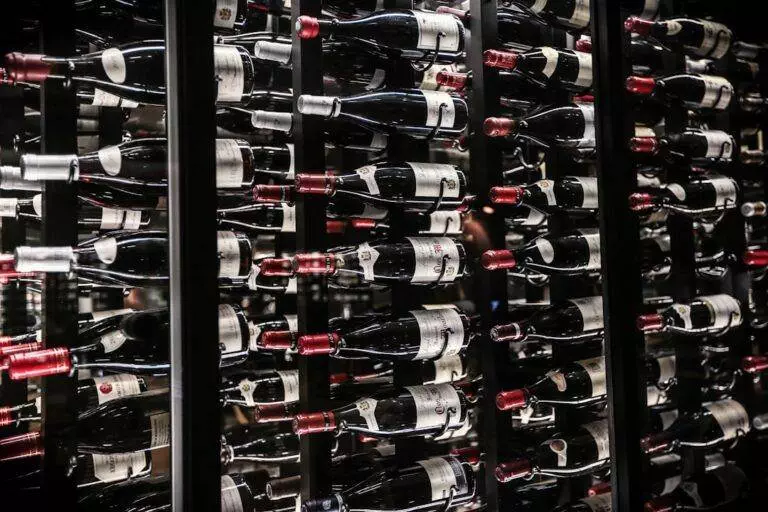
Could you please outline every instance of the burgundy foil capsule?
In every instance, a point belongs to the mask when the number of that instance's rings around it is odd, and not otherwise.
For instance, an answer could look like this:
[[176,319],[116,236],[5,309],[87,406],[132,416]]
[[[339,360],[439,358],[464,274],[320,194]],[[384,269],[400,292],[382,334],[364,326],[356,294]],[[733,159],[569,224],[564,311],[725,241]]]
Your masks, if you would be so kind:
[[253,415],[254,420],[258,423],[264,423],[286,421],[292,421],[296,412],[294,404],[275,403],[273,404],[264,404],[258,405],[254,408]]
[[626,19],[624,25],[626,31],[642,35],[646,35],[649,34],[654,24],[654,22],[642,19],[642,18],[632,16]]
[[305,413],[296,415],[293,421],[293,429],[296,434],[301,435],[314,433],[331,432],[335,430],[336,426],[335,414],[328,410],[327,412]]
[[326,174],[298,174],[295,178],[295,183],[297,192],[307,194],[312,194],[329,195],[333,193],[335,189],[335,181],[334,177]]
[[494,50],[486,50],[483,54],[483,60],[485,65],[491,67],[510,70],[516,68],[519,55],[513,52]]
[[595,99],[594,95],[590,94],[583,94],[575,96],[574,97],[573,99],[574,103],[580,103],[582,104],[587,103],[594,103]]
[[676,504],[673,497],[667,496],[659,496],[651,499],[644,504],[644,512],[672,512],[676,509]]
[[259,346],[268,350],[289,350],[294,348],[295,340],[296,337],[294,332],[286,330],[284,331],[267,331],[261,334]]
[[374,229],[378,223],[375,219],[360,218],[354,219],[351,222],[352,227],[356,229],[363,230]]
[[655,78],[631,76],[626,79],[625,85],[626,89],[633,94],[648,95],[652,94],[656,85]]
[[476,465],[480,463],[481,459],[481,454],[480,450],[474,447],[464,447],[460,448],[455,448],[450,451],[450,454],[460,458],[472,465]]
[[468,73],[452,72],[443,70],[437,73],[435,80],[439,85],[458,90],[464,89],[467,83],[468,77]]
[[40,455],[43,453],[41,438],[39,432],[32,432],[0,439],[0,462]]
[[657,138],[653,137],[634,137],[630,139],[630,151],[637,153],[646,153],[651,154],[657,152],[659,144]]
[[655,435],[650,435],[641,439],[640,442],[641,449],[647,454],[651,454],[666,450],[669,445],[669,443],[660,439],[657,439]]
[[14,420],[11,409],[10,407],[0,407],[0,427],[4,427],[13,424],[15,420]]
[[742,370],[748,373],[758,373],[768,369],[768,356],[747,356],[742,359]]
[[524,196],[524,190],[522,187],[512,186],[505,187],[500,186],[496,187],[492,187],[489,193],[490,201],[496,204],[502,204],[517,205],[521,203]]
[[768,266],[768,251],[755,249],[756,250],[747,250],[744,254],[742,260],[745,265],[752,266],[760,267],[764,266]]
[[293,266],[291,258],[263,258],[258,264],[260,274],[270,277],[289,277],[293,275]]
[[514,390],[499,392],[496,396],[496,405],[498,409],[504,411],[521,409],[526,407],[528,403],[528,393],[522,389],[518,389]]
[[663,329],[664,325],[664,320],[662,316],[658,314],[647,314],[643,315],[640,315],[637,320],[637,328],[644,332],[649,331],[658,331]]
[[490,137],[503,137],[508,135],[516,129],[517,124],[513,119],[494,117],[489,117],[484,120],[483,126],[483,130],[486,135]]
[[293,203],[293,187],[282,185],[257,185],[253,187],[252,194],[253,200],[258,202],[279,203]]
[[498,464],[494,471],[495,478],[501,483],[504,483],[530,475],[532,471],[532,466],[529,460],[525,459],[517,459],[509,462]]
[[492,341],[497,342],[511,342],[520,340],[524,337],[524,333],[521,327],[518,323],[515,322],[496,326],[490,329],[489,333]]
[[298,254],[294,257],[293,264],[294,272],[298,275],[331,275],[335,273],[336,269],[336,262],[333,254],[321,253],[315,253],[311,254]]
[[363,443],[377,443],[381,440],[375,437],[363,434],[358,434],[357,438],[358,442]]
[[344,372],[334,373],[330,375],[329,381],[331,385],[344,383],[352,380],[351,374]]
[[516,262],[513,251],[508,250],[490,250],[483,253],[481,257],[481,265],[487,270],[493,270],[510,269],[516,267]]
[[298,338],[298,353],[303,356],[324,355],[331,354],[336,348],[339,342],[339,336],[334,333],[323,333],[321,334],[304,335]]
[[315,38],[319,35],[320,29],[319,21],[315,18],[310,16],[303,15],[298,17],[295,27],[297,36],[301,39],[311,39]]
[[592,44],[591,39],[585,38],[581,38],[575,42],[575,49],[580,52],[589,53],[592,51]]
[[10,356],[8,361],[9,365],[8,369],[9,377],[13,380],[19,380],[34,377],[39,377],[58,374],[66,374],[70,372],[72,368],[72,364],[68,348],[54,348],[30,352],[18,353]]
[[589,488],[587,492],[588,496],[592,497],[603,494],[610,493],[612,489],[610,482],[601,482],[594,485]]
[[650,194],[644,193],[632,193],[629,198],[629,206],[631,210],[636,211],[640,211],[654,207],[653,198]]
[[22,353],[27,352],[38,351],[43,349],[42,342],[35,342],[23,343],[11,345],[8,345],[0,347],[0,359],[9,357],[14,354]]
[[340,220],[326,220],[326,234],[344,234],[347,222]]
[[6,79],[13,83],[20,82],[42,82],[49,76],[51,68],[49,64],[44,61],[44,55],[38,54],[30,54],[16,52],[5,55],[5,65]]

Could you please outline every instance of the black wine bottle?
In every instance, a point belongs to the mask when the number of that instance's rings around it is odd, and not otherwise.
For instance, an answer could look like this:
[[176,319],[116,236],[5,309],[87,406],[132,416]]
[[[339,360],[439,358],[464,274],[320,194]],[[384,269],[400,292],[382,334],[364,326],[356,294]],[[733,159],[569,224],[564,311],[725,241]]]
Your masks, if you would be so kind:
[[217,217],[218,225],[223,229],[234,229],[257,232],[272,232],[295,233],[296,229],[296,219],[295,206],[287,204],[256,204],[217,209]]
[[[149,225],[152,215],[146,211],[95,207],[88,204],[82,204],[79,209],[78,220],[78,226],[82,229],[97,230],[136,230]],[[42,221],[42,195],[39,194],[31,198],[13,198],[9,197],[0,199],[0,217],[6,217],[32,221],[36,223]]]
[[668,133],[660,137],[653,137],[647,136],[635,137],[630,140],[630,149],[635,153],[648,155],[675,163],[704,163],[731,162],[735,149],[735,142],[732,135],[726,132],[718,130],[689,129],[678,133]]
[[700,296],[688,303],[683,304],[677,303],[666,308],[659,313],[641,315],[638,319],[638,327],[644,331],[658,331],[672,329],[676,332],[683,332],[694,334],[704,331],[734,328],[740,325],[743,320],[742,307],[738,300],[726,294],[718,294],[716,295]]
[[598,208],[597,179],[592,177],[567,176],[556,181],[552,180],[540,180],[529,185],[492,187],[489,195],[492,202],[496,204],[507,205],[519,205],[523,204],[547,212],[563,209],[568,210],[593,210]]
[[519,53],[497,50],[485,50],[484,55],[484,64],[491,67],[519,72],[540,83],[548,85],[554,85],[577,92],[584,92],[590,89],[593,83],[592,60],[591,54],[572,50],[564,50],[546,46]]
[[484,123],[484,133],[491,137],[503,137],[514,135],[530,140],[546,147],[551,146],[582,151],[592,151],[595,147],[594,106],[590,104],[579,104],[547,109],[525,118],[516,119],[497,117],[487,118]]
[[720,508],[728,508],[729,504],[738,507],[735,503],[743,494],[747,487],[747,477],[741,469],[731,463],[724,466],[702,474],[694,476],[683,481],[669,494],[653,498],[645,503],[644,508],[647,512],[667,512],[673,510],[710,510]]
[[732,31],[722,24],[706,20],[682,18],[654,21],[645,20],[634,17],[629,17],[624,24],[627,31],[643,35],[650,35],[661,42],[676,45],[689,54],[696,56],[717,59],[724,57],[730,48],[732,40]]
[[280,371],[241,371],[229,374],[223,379],[220,395],[222,403],[238,405],[249,407],[266,404],[295,402],[299,400],[299,383],[298,370],[282,370]]
[[726,110],[729,106],[734,95],[734,89],[731,83],[725,78],[718,76],[699,74],[682,74],[658,78],[654,78],[633,76],[628,78],[626,84],[627,90],[638,95],[650,95],[664,102],[676,102],[687,108],[694,109],[703,109]]
[[601,296],[595,296],[568,300],[562,303],[554,304],[536,312],[525,320],[497,325],[490,329],[491,339],[498,342],[523,341],[527,339],[546,339],[550,340],[565,339],[590,335],[596,336],[603,328],[603,305]]
[[643,192],[634,193],[630,197],[630,204],[632,209],[640,212],[651,209],[663,209],[668,208],[676,212],[692,215],[704,213],[708,210],[715,209],[719,212],[725,209],[732,209],[737,207],[737,184],[733,179],[721,176],[712,175],[682,183],[670,183],[659,189],[647,189]]
[[239,462],[282,463],[297,462],[299,458],[299,437],[289,429],[279,424],[268,424],[266,425],[254,425],[240,426],[226,432],[222,437],[221,455],[222,463],[226,465]]

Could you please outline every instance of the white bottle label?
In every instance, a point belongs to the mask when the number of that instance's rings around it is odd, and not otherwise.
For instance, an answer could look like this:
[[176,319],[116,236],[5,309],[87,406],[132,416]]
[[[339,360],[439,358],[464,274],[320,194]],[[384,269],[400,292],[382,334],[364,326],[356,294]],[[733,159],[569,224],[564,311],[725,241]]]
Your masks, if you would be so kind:
[[241,188],[243,184],[243,179],[244,169],[242,153],[237,140],[231,139],[216,139],[216,186],[218,189]]
[[583,199],[581,207],[587,209],[596,209],[599,207],[598,190],[598,185],[597,178],[593,177],[573,177],[573,180],[580,184],[583,192]]
[[604,325],[603,316],[603,303],[602,296],[594,296],[568,300],[578,308],[581,314],[583,322],[583,331],[593,331],[602,329]]
[[547,78],[551,78],[556,70],[559,60],[559,53],[556,49],[549,47],[545,46],[540,48],[542,53],[545,58],[546,62],[542,72]]
[[646,390],[647,400],[646,399],[647,406],[656,406],[661,405],[667,402],[667,397],[665,393],[661,391],[658,387],[654,386],[647,386]]
[[594,439],[597,449],[597,459],[600,460],[606,459],[610,457],[609,432],[607,420],[601,420],[585,424],[582,427],[590,433]]
[[215,75],[218,82],[217,102],[237,102],[241,101],[245,87],[245,80],[244,65],[236,46],[220,45],[214,45],[214,63]]
[[382,150],[387,148],[388,142],[388,134],[377,132],[372,134],[370,145],[370,149],[375,150]]
[[151,437],[150,448],[157,448],[167,446],[170,444],[171,437],[170,418],[170,413],[165,412],[163,413],[155,414],[150,416],[151,432]]
[[450,383],[460,379],[465,375],[462,359],[457,355],[452,356],[443,356],[433,362],[435,371],[435,376],[433,384]]
[[125,309],[106,310],[94,312],[91,312],[91,316],[94,322],[95,322],[111,317],[124,314],[130,313],[134,311],[133,309],[129,308],[123,308]]
[[147,458],[144,451],[137,451],[139,452],[110,454],[106,455],[94,454],[92,456],[94,475],[96,479],[102,482],[108,482],[121,481],[127,479],[130,474],[135,476],[143,470],[147,465]]
[[295,178],[295,155],[294,144],[288,143],[286,146],[288,150],[290,158],[289,168],[286,175],[286,179],[291,180]]
[[289,370],[285,371],[276,371],[281,380],[284,390],[284,402],[295,402],[299,400],[299,374],[298,370]]
[[548,0],[535,0],[534,4],[530,7],[531,10],[536,13],[541,13],[548,3]]
[[[677,419],[679,415],[679,411],[676,409],[670,410],[659,413],[659,417],[662,423],[662,430],[668,429]],[[665,402],[667,397],[664,395]]]
[[729,105],[734,91],[731,83],[726,79],[722,77],[709,75],[701,75],[700,78],[704,82],[705,90],[700,106],[706,108],[712,108],[720,110],[726,109]]
[[379,196],[380,192],[378,185],[375,178],[375,172],[377,167],[374,165],[367,165],[369,166],[364,166],[357,169],[355,171],[365,183],[368,189],[369,194],[375,196]]
[[112,331],[105,334],[100,337],[99,341],[102,345],[105,353],[110,353],[116,350],[122,346],[126,342],[127,338],[120,329]]
[[94,242],[93,246],[97,256],[104,264],[112,264],[116,259],[118,249],[117,240],[113,237],[105,237]]
[[605,358],[602,356],[575,362],[584,368],[590,379],[592,390],[592,397],[596,397],[604,395],[607,393],[606,383],[605,362]]
[[701,133],[706,138],[707,146],[706,158],[709,158],[721,160],[731,160],[734,147],[734,140],[732,136],[726,132],[714,130],[707,130]]
[[683,327],[686,329],[692,329],[691,310],[690,306],[683,304],[673,304],[671,307],[682,320],[683,322]]
[[296,211],[295,206],[291,205],[282,205],[282,216],[281,231],[285,233],[296,233]]
[[360,245],[357,250],[358,262],[363,272],[363,278],[367,281],[372,281],[374,278],[374,266],[379,256],[379,252],[375,248],[371,247],[367,242]]
[[687,195],[685,189],[680,185],[676,183],[670,183],[664,187],[674,195],[681,202],[686,200]]
[[574,54],[578,61],[579,69],[575,84],[580,87],[591,87],[593,82],[593,75],[592,58],[591,54],[577,51],[573,51]]
[[603,493],[590,497],[579,500],[586,505],[591,512],[612,512],[612,497],[611,493]]
[[244,509],[241,497],[237,486],[231,476],[227,475],[221,475],[221,504],[220,506],[221,512],[244,512]]
[[589,0],[575,0],[574,10],[569,22],[570,25],[577,28],[583,28],[588,26],[590,22],[590,5]]
[[582,229],[584,230],[579,230],[588,246],[589,252],[589,259],[587,263],[587,270],[599,270],[601,267],[601,254],[600,237],[599,232],[595,229]]
[[418,24],[418,37],[417,48],[424,50],[437,50],[438,34],[441,34],[439,44],[439,51],[454,52],[459,50],[461,41],[461,32],[459,26],[459,21],[453,15],[411,10]]
[[414,360],[433,359],[440,356],[450,356],[457,355],[461,350],[465,339],[463,320],[456,310],[451,308],[442,309],[409,311],[416,320],[420,335],[420,345]]
[[33,208],[35,212],[36,215],[42,217],[42,194],[37,194],[33,197],[32,202]]
[[728,28],[721,24],[705,20],[699,20],[703,27],[704,35],[701,44],[698,48],[694,48],[696,54],[703,57],[709,57],[713,59],[720,59],[725,55],[730,47],[732,37],[732,33]]
[[735,206],[737,197],[736,184],[732,179],[724,177],[712,178],[710,181],[716,193],[716,206]]
[[[425,96],[427,112],[425,126],[430,127],[438,126],[438,120],[440,120],[440,128],[454,128],[456,112],[452,97],[448,93],[440,91],[430,91],[422,90],[421,93]],[[439,115],[442,109],[442,117]]]
[[[417,462],[424,470],[429,478],[431,489],[431,497],[433,502],[443,500],[449,497],[452,488],[460,488],[454,467],[445,458],[433,458],[426,460]],[[459,471],[461,471],[461,466],[459,466]]]
[[534,183],[539,187],[541,191],[544,195],[546,199],[548,206],[557,206],[557,201],[554,188],[555,184],[553,180],[540,180]]
[[750,429],[750,422],[748,414],[743,405],[736,401],[728,399],[714,402],[705,406],[718,423],[722,430],[724,435],[723,439],[727,440],[735,438],[739,435],[747,434]]
[[141,226],[142,215],[141,211],[135,210],[124,210],[123,229],[128,230],[135,230],[140,228]]
[[700,495],[698,488],[698,483],[694,481],[683,481],[679,486],[691,499],[695,507],[704,507],[704,502]]
[[645,0],[644,7],[643,11],[640,16],[645,19],[649,19],[649,20],[654,18],[658,12],[660,0]]
[[238,384],[238,388],[244,400],[246,406],[252,407],[258,404],[253,398],[253,394],[257,386],[256,381],[246,378],[241,380]]
[[101,58],[103,68],[106,75],[112,82],[120,84],[124,83],[127,75],[126,62],[122,51],[116,48],[110,48],[103,51]]
[[[443,237],[405,237],[414,249],[415,263],[414,274],[411,280],[412,283],[430,283],[438,281],[445,282],[452,282],[457,278],[460,264],[459,252],[456,242],[449,238]],[[441,273],[445,256],[445,272]]]
[[16,217],[18,206],[18,198],[2,198],[0,201],[0,217]]
[[426,233],[430,234],[445,235],[458,235],[462,233],[462,224],[461,213],[458,211],[437,211],[430,214],[430,225],[429,229]]
[[101,377],[95,377],[93,378],[97,393],[98,404],[100,405],[111,400],[128,396],[132,396],[141,393],[141,389],[139,381],[137,377],[133,375],[123,374],[118,374]]
[[372,77],[369,83],[365,88],[367,90],[374,90],[380,88],[383,84],[385,80],[386,76],[386,71],[383,69],[377,68],[374,72]]
[[535,239],[535,245],[539,251],[541,256],[544,263],[549,264],[554,260],[554,247],[550,241],[542,237]]
[[284,317],[288,325],[288,330],[294,332],[298,332],[298,318],[296,314],[285,314]]
[[736,326],[740,325],[742,321],[741,308],[739,302],[734,298],[728,295],[722,294],[717,295],[701,296],[697,298],[705,303],[709,308],[714,322],[712,327],[717,329],[729,326]]
[[217,234],[217,247],[219,255],[219,272],[218,277],[223,278],[236,278],[240,276],[240,267],[241,259],[239,243],[235,233],[228,231],[219,231]]
[[377,401],[371,398],[366,398],[354,402],[359,413],[365,422],[367,430],[371,432],[378,432],[379,428],[377,420],[375,416],[375,412]]
[[595,105],[590,104],[578,104],[577,106],[581,111],[584,119],[585,125],[584,133],[582,137],[578,142],[577,146],[583,148],[594,148],[596,143],[595,140],[594,106]]
[[657,358],[657,362],[659,369],[659,378],[657,382],[658,384],[662,384],[667,382],[671,379],[675,377],[676,373],[676,356],[672,355]]
[[218,329],[219,343],[223,348],[223,353],[237,352],[243,349],[242,333],[238,315],[233,306],[228,304],[220,304],[218,310]]
[[214,27],[229,29],[233,28],[237,16],[238,6],[238,0],[216,0],[213,23]]
[[112,107],[131,108],[136,108],[140,105],[137,102],[128,100],[114,94],[95,88],[92,104],[94,106]]
[[102,208],[102,212],[100,225],[100,229],[107,230],[119,229],[123,226],[125,211],[123,210],[108,208]]
[[412,168],[415,179],[415,196],[420,197],[439,198],[441,183],[444,183],[443,190],[443,198],[458,198],[460,193],[459,176],[457,169],[452,165],[448,164],[426,163],[406,162],[406,164]]
[[438,385],[414,386],[406,386],[405,389],[412,395],[416,408],[416,430],[431,429],[445,425],[447,416],[450,410],[449,427],[458,427],[461,423],[461,403],[457,390],[450,384],[436,384]]
[[98,157],[101,164],[106,173],[111,176],[115,176],[119,175],[122,161],[122,157],[118,146],[106,146],[98,151]]

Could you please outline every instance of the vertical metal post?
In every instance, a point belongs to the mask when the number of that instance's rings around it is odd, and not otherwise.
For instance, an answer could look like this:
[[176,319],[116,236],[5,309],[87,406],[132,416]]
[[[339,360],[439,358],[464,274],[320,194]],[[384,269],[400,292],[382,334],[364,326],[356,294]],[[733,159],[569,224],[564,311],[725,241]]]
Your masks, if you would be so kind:
[[170,334],[171,369],[172,494],[173,510],[187,512],[217,511],[220,507],[220,411],[218,400],[219,359],[217,308],[218,300],[216,227],[215,140],[215,86],[212,43],[213,30],[210,3],[179,0],[166,0],[166,58],[169,207],[169,252],[171,329]]
[[621,50],[626,45],[620,1],[596,0],[591,4],[594,78],[596,105],[596,137],[599,156],[597,166],[599,189],[600,223],[605,334],[605,347],[610,429],[612,504],[613,512],[636,512],[642,510],[644,501],[642,485],[643,458],[639,447],[643,422],[637,418],[646,408],[645,388],[640,371],[644,350],[644,338],[635,325],[637,316],[641,311],[642,290],[639,257],[639,239],[637,218],[630,211],[628,197],[637,185],[628,150],[628,139],[633,130],[633,122],[623,85],[628,71],[626,56]]

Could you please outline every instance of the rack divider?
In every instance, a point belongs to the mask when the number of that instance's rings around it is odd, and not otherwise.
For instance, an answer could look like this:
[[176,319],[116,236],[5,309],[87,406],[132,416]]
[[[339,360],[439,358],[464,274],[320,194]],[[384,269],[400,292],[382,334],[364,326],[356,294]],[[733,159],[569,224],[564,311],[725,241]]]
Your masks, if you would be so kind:
[[170,304],[171,316],[170,340],[171,368],[171,473],[173,510],[187,512],[219,511],[220,507],[220,451],[219,358],[217,305],[219,301],[216,208],[217,201],[214,146],[216,121],[215,110],[216,87],[212,46],[213,31],[210,3],[185,0],[165,0],[167,106]]

